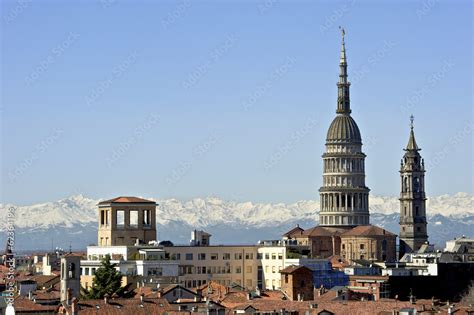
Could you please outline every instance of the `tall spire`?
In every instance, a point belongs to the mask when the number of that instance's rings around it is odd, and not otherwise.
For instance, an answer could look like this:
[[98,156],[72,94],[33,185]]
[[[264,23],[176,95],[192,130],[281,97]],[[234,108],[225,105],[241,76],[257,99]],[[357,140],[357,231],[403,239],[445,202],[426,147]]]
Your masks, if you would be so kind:
[[408,151],[417,151],[421,150],[417,145],[415,138],[413,128],[414,130],[414,117],[412,114],[410,117],[410,132],[409,141],[405,150]]
[[347,67],[347,62],[345,46],[345,28],[339,27],[341,31],[342,39],[341,53],[339,67],[340,65],[340,71],[339,80],[337,84],[338,88],[338,97],[337,108],[336,113],[341,114],[351,114],[350,104],[350,100],[349,91],[350,83],[348,82]]

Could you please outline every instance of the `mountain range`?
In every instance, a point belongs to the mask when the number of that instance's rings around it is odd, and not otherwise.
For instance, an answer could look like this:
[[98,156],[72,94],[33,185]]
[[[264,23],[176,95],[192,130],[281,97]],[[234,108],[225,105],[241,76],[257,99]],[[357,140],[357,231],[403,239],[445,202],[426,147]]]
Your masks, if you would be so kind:
[[[157,209],[157,222],[158,240],[170,240],[176,244],[188,244],[192,229],[203,229],[212,234],[211,243],[216,244],[254,244],[259,240],[280,238],[281,234],[298,224],[305,229],[318,224],[319,200],[305,200],[290,204],[280,203],[260,203],[227,201],[214,197],[207,197],[183,201],[175,199],[155,199],[159,205]],[[45,250],[56,247],[82,249],[97,242],[97,204],[100,200],[88,198],[82,195],[75,195],[61,200],[25,206],[17,206],[10,204],[0,204],[0,242],[6,243],[6,215],[10,207],[15,207],[15,242],[17,250]],[[446,240],[463,235],[474,236],[474,196],[466,193],[458,193],[453,195],[444,195],[429,197],[427,201],[428,227],[429,241],[442,249]],[[398,234],[399,202],[397,197],[371,196],[370,201],[371,224],[377,225]]]

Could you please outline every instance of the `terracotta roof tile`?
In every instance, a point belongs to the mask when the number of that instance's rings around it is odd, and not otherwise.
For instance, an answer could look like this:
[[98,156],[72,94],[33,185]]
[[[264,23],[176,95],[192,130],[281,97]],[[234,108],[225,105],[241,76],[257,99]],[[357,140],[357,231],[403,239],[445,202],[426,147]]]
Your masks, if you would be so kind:
[[371,225],[363,225],[352,228],[351,230],[350,230],[346,232],[342,233],[341,237],[356,236],[396,236],[396,234],[390,232],[384,229],[377,226]]
[[298,225],[292,229],[284,234],[282,235],[285,237],[291,238],[295,237],[300,236],[303,234],[304,230]]
[[308,268],[304,266],[291,265],[281,270],[280,273],[285,274],[291,274],[297,271],[305,271],[311,273],[312,273],[311,269]]
[[145,203],[154,204],[157,202],[150,200],[148,200],[141,198],[130,196],[120,196],[115,198],[107,200],[106,200],[99,202],[99,205],[105,204],[116,203]]

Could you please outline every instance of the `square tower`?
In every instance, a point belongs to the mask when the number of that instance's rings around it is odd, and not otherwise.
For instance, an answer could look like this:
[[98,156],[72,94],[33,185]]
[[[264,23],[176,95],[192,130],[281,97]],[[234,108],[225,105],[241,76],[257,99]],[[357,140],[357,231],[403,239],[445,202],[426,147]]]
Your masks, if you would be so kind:
[[156,202],[136,197],[119,197],[101,202],[98,205],[99,226],[98,231],[98,246],[104,246],[134,245],[137,243],[147,244],[148,242],[156,240]]
[[71,304],[72,298],[80,299],[80,278],[81,274],[80,267],[81,254],[70,253],[61,257],[60,266],[60,301],[69,305]]

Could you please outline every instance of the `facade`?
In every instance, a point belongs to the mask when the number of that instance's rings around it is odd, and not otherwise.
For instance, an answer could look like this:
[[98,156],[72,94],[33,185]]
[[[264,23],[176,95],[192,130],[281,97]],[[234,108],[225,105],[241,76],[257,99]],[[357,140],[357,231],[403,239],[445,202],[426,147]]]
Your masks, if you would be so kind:
[[207,283],[211,280],[223,285],[229,285],[233,283],[250,288],[255,288],[257,285],[257,274],[258,270],[257,255],[257,246],[252,245],[234,246],[231,245],[227,246],[176,246],[164,247],[168,255],[179,264],[179,280],[182,285],[186,287],[197,287]]
[[[468,237],[464,236],[447,241],[446,244],[444,251],[446,252],[457,253],[467,253],[474,254],[474,239],[470,238],[466,238]],[[474,256],[473,259],[474,261]]]
[[351,260],[365,259],[371,261],[396,261],[396,235],[379,227],[371,225],[365,225],[356,227],[340,235],[341,241],[341,253],[342,257]]
[[280,271],[281,275],[281,291],[291,300],[296,301],[313,300],[314,298],[313,275],[313,271],[305,266],[298,266],[292,265],[285,268]]
[[118,197],[110,200],[103,201],[98,204],[99,210],[99,219],[98,246],[134,245],[135,243],[146,244],[156,240],[156,202],[135,197]]
[[171,260],[165,256],[164,250],[153,246],[143,246],[89,246],[87,249],[87,259],[81,260],[81,283],[82,287],[89,289],[92,285],[95,272],[101,265],[101,260],[108,254],[111,258],[111,263],[116,265],[116,269],[123,274],[122,283],[124,285],[130,282],[140,282],[144,281],[159,284],[173,284],[178,283],[179,267],[178,262]]
[[329,289],[335,286],[343,286],[347,285],[348,281],[348,276],[342,271],[334,270],[331,262],[327,259],[321,259],[301,258],[299,259],[287,259],[285,262],[285,267],[288,267],[292,265],[300,266],[304,266],[308,268],[312,271],[313,277],[312,282],[314,288],[324,288]]
[[358,276],[354,275],[349,277],[349,284],[348,288],[350,293],[350,298],[356,298],[377,301],[383,298],[390,298],[389,276],[363,275]]
[[419,152],[421,150],[416,143],[413,128],[413,116],[411,116],[411,127],[409,139],[401,164],[400,173],[401,183],[400,206],[400,258],[405,253],[416,252],[422,245],[428,241],[426,214],[426,203],[424,175],[425,173],[424,161]]
[[66,254],[61,258],[60,265],[60,272],[61,270],[60,279],[60,301],[65,303],[69,305],[73,297],[77,299],[80,297],[80,262],[81,256],[74,254]]
[[358,225],[369,224],[369,207],[368,202],[369,190],[365,184],[365,155],[362,151],[362,143],[360,131],[355,121],[351,116],[350,99],[346,55],[343,31],[341,55],[339,64],[340,68],[336,116],[328,129],[326,141],[326,151],[323,155],[323,185],[320,189],[320,212],[319,221],[321,226],[349,228]]

